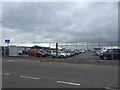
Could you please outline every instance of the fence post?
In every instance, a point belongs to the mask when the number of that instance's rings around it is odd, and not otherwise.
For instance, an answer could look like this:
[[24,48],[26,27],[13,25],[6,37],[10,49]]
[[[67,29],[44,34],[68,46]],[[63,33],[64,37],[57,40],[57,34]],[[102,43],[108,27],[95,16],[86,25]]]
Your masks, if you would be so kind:
[[[111,48],[112,50],[113,43],[111,41]],[[113,59],[113,50],[112,52],[112,61]]]
[[99,47],[100,49],[100,42],[98,42]]
[[66,50],[67,48],[67,41],[66,43]]
[[77,49],[77,41],[76,43],[76,51]]
[[111,48],[112,50],[113,43],[111,41]]
[[49,42],[49,47],[51,47],[51,42]]
[[56,58],[58,58],[58,43],[56,43]]
[[87,52],[88,50],[88,41],[87,43]]

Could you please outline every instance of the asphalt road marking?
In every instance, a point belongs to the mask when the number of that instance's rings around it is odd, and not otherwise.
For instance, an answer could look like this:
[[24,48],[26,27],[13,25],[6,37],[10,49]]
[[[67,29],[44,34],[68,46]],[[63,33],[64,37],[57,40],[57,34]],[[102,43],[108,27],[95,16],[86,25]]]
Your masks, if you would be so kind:
[[20,76],[18,77],[25,78],[37,80],[39,80],[39,78],[33,77],[24,76]]
[[8,76],[11,74],[7,73],[3,73]]
[[15,60],[6,60],[6,62],[15,62]]
[[60,83],[72,85],[80,86],[80,84],[79,83],[75,83],[62,81],[57,81],[57,83]]

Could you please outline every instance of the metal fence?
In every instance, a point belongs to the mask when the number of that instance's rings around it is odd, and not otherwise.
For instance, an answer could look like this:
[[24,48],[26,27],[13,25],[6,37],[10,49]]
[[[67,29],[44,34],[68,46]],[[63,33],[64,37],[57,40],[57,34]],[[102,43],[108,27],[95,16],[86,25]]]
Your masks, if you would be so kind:
[[[73,49],[87,49],[87,50],[95,48],[108,48],[106,49],[114,48],[120,48],[119,45],[120,47],[120,44],[117,42],[97,42],[93,43],[89,42],[57,42],[58,44],[58,48]],[[15,46],[19,46],[24,47],[28,46],[30,47],[31,46],[41,46],[55,48],[56,46],[56,42],[33,42],[31,43],[25,43],[23,45],[23,43]]]
[[119,47],[118,43],[109,42],[107,43],[97,42],[99,43],[91,43],[85,42],[87,43],[81,43],[75,42],[73,43],[58,43],[60,47],[70,49],[87,49],[87,50],[95,48],[110,48],[108,49],[113,48],[118,48]]
[[[60,48],[73,49],[87,49],[87,50],[95,48],[105,48],[109,49],[114,48],[119,48],[120,44],[117,42],[97,42],[93,43],[89,42],[57,42],[58,43],[58,47]],[[43,46],[49,47],[53,48],[51,47],[55,48],[56,46],[56,42],[36,42],[35,42],[31,44],[33,46],[38,45],[39,46]],[[22,45],[24,46],[23,43]]]

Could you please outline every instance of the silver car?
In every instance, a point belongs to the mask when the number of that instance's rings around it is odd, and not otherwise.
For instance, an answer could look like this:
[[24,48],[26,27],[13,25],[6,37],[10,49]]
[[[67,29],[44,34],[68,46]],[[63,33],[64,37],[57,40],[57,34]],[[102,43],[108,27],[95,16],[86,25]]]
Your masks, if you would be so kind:
[[[66,58],[67,56],[67,54],[61,51],[58,51],[58,57],[62,58]],[[51,57],[56,57],[56,51],[52,51],[51,53]]]

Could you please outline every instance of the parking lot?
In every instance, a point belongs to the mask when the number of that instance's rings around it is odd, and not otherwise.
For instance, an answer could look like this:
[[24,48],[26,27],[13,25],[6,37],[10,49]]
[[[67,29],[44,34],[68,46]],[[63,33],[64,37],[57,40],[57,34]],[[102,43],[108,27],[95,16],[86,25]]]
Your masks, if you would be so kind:
[[118,64],[118,60],[101,60],[100,57],[95,55],[96,54],[90,51],[86,51],[85,53],[81,53],[78,55],[73,56],[75,57],[62,58],[58,58],[44,57],[40,57],[25,55],[21,55],[18,57],[8,57],[4,56],[3,59],[4,60],[8,59],[17,60],[32,61],[35,62],[33,61],[37,62],[35,61],[40,62],[54,62],[58,63],[56,62],[67,63],[82,64],[90,64],[105,65],[113,65],[117,66]]
[[118,10],[120,9],[120,5],[117,1],[111,2],[113,0],[107,0],[104,2],[100,2],[95,0],[87,2],[79,2],[79,0],[74,1],[70,0],[54,2],[54,0],[52,2],[48,0],[45,2],[37,0],[33,2],[35,0],[17,0],[14,2],[11,0],[2,0],[0,11],[1,20],[0,21],[0,30],[1,34],[0,43],[0,57],[3,56],[0,60],[1,64],[0,73],[0,80],[2,77],[2,88],[94,88],[106,90],[120,90],[120,86],[118,82],[119,71],[120,51],[120,43],[118,31]]
[[2,76],[3,76],[2,80],[3,84],[3,88],[118,88],[118,61],[116,60],[102,60],[97,56],[93,53],[89,51],[86,52],[78,55],[73,56],[75,57],[61,58],[42,57],[38,57],[26,55],[22,55],[18,57],[3,57],[3,67]]

